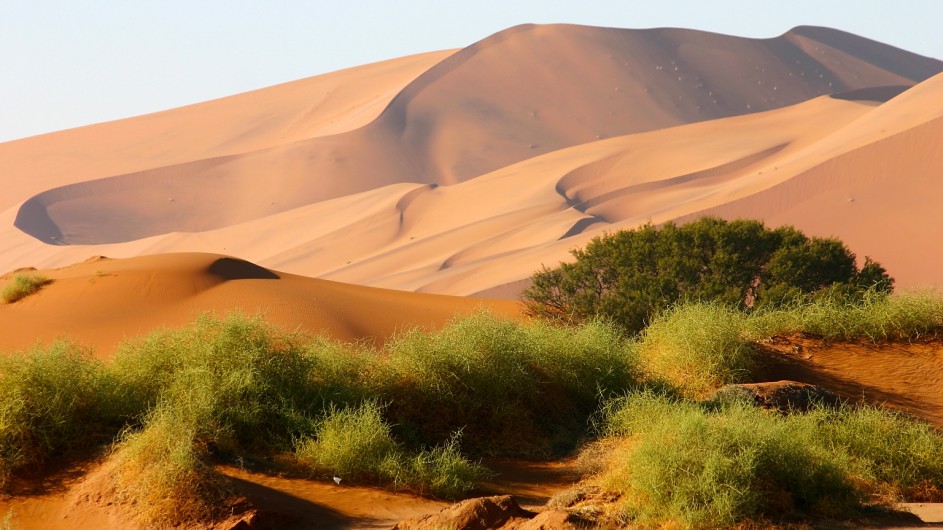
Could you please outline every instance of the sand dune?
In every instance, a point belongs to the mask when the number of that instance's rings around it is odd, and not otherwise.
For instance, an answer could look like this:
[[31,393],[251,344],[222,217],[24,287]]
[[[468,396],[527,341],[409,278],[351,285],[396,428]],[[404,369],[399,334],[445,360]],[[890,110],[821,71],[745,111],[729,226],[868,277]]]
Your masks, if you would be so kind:
[[[94,258],[67,268],[36,272],[54,281],[38,292],[12,304],[0,304],[0,350],[5,352],[65,338],[93,347],[99,355],[108,356],[120,341],[145,334],[157,328],[184,325],[201,313],[212,312],[223,315],[236,310],[249,315],[261,314],[269,321],[286,329],[326,335],[343,340],[371,339],[382,342],[397,331],[416,326],[439,327],[457,314],[486,309],[505,315],[517,315],[519,310],[516,303],[467,299],[382,290],[296,276],[270,270],[246,261],[214,254],[192,253],[158,255],[124,259]],[[11,275],[5,275],[0,281],[5,283]]]
[[[0,271],[25,266],[60,267],[97,254],[124,257],[170,252],[209,252],[237,256],[276,270],[365,285],[444,294],[498,293],[513,297],[534,270],[568,258],[568,250],[605,231],[712,213],[796,224],[811,233],[847,238],[856,252],[886,262],[902,286],[941,282],[940,274],[906,254],[906,240],[879,228],[901,220],[898,229],[922,238],[937,237],[941,224],[930,203],[940,187],[930,176],[939,156],[935,120],[943,112],[940,75],[943,63],[835,30],[802,26],[773,39],[747,39],[679,29],[629,30],[557,25],[513,27],[456,52],[440,52],[379,63],[167,112],[2,144],[0,157],[10,161],[12,187],[0,216]],[[864,208],[864,197],[877,197],[893,182],[888,201]],[[839,187],[847,211],[837,223],[834,199]],[[905,145],[906,156],[892,156]]]
[[[205,142],[196,142],[204,153],[196,161],[175,157],[140,171],[121,174],[99,172],[96,179],[63,185],[25,196],[15,226],[48,244],[98,244],[123,242],[176,231],[195,232],[216,229],[325,200],[401,182],[447,185],[467,180],[538,154],[603,138],[781,107],[823,94],[878,85],[910,85],[941,69],[937,62],[843,33],[802,28],[771,40],[746,39],[686,30],[625,30],[556,25],[514,27],[441,59],[403,86],[402,81],[443,54],[416,58],[395,70],[394,80],[369,99],[348,97],[373,110],[392,95],[390,87],[401,87],[377,119],[361,127],[331,136],[322,134],[342,127],[295,127],[310,136],[284,133],[284,120],[268,125],[268,115],[245,121],[240,134],[219,144],[230,149],[209,149]],[[330,81],[345,93],[367,90],[357,84],[380,66]],[[331,121],[339,110],[304,114],[303,122]],[[870,54],[880,59],[892,54],[898,67],[868,60]],[[821,42],[820,33],[843,45],[840,50]],[[270,145],[275,127],[283,132],[277,145]],[[859,48],[868,53],[856,55],[847,52]]]

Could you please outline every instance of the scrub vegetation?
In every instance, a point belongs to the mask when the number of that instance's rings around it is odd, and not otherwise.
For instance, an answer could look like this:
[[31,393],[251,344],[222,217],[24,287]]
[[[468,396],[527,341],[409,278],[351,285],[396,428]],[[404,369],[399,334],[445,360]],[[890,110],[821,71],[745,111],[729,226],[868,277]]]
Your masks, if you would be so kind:
[[847,406],[781,415],[736,399],[712,400],[712,391],[728,383],[747,380],[757,359],[756,344],[775,335],[805,333],[831,340],[908,340],[938,337],[943,327],[943,299],[934,294],[874,295],[857,300],[817,298],[748,313],[717,303],[683,303],[661,313],[637,338],[628,338],[618,326],[591,319],[569,327],[545,320],[509,321],[486,313],[460,318],[438,331],[408,330],[379,348],[284,332],[255,317],[206,315],[183,329],[161,331],[123,344],[112,359],[100,362],[79,347],[64,342],[0,358],[0,482],[6,484],[20,472],[59,458],[111,453],[110,494],[154,525],[214,519],[233,496],[230,482],[215,465],[250,461],[257,468],[349,483],[367,483],[448,499],[465,497],[489,473],[478,460],[486,456],[533,458],[570,454],[584,442],[603,439],[613,442],[596,478],[617,500],[624,523],[710,528],[780,517],[847,517],[876,503],[900,500],[943,500],[943,437],[924,422],[876,408]]

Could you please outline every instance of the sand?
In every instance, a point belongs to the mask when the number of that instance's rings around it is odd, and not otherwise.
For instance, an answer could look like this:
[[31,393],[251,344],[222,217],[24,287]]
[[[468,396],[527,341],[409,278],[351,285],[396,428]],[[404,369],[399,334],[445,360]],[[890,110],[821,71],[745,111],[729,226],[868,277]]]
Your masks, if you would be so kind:
[[[939,155],[935,118],[940,116],[943,63],[828,28],[799,27],[773,39],[748,39],[680,29],[629,30],[562,25],[513,27],[458,51],[437,52],[372,64],[170,111],[0,144],[9,186],[0,201],[0,269],[61,267],[96,254],[125,257],[172,252],[207,252],[237,256],[275,270],[385,288],[455,295],[489,293],[514,298],[535,269],[567,259],[569,250],[606,231],[711,213],[729,218],[750,215],[774,225],[790,222],[811,233],[847,238],[855,252],[885,262],[902,287],[941,283],[940,271],[909,257],[904,239],[876,226],[893,222],[917,239],[938,237],[941,224],[930,201],[941,185],[931,176]],[[886,192],[893,199],[876,206],[861,203]],[[904,158],[887,155],[903,145],[909,150]]]
[[[0,352],[6,353],[68,337],[107,359],[121,341],[164,327],[182,326],[204,312],[261,314],[276,325],[345,340],[383,341],[407,327],[439,328],[455,315],[485,309],[516,318],[521,313],[516,298],[534,271],[570,258],[570,250],[605,232],[709,215],[758,218],[773,226],[792,224],[812,235],[841,237],[859,257],[870,256],[884,264],[902,289],[943,284],[943,222],[937,202],[942,195],[943,62],[832,29],[803,26],[771,39],[750,39],[679,29],[626,30],[562,25],[513,27],[464,48],[393,59],[168,111],[0,144],[5,190],[0,196],[0,273],[0,284],[10,280],[15,269],[33,267],[54,281],[20,302],[0,305]],[[940,344],[935,343],[903,346],[833,345],[778,367],[774,375],[821,383],[845,395],[880,401],[942,425]],[[366,488],[287,479],[231,468],[224,469],[256,503],[299,516],[298,525],[330,528],[381,527],[442,508],[443,503]],[[100,495],[105,463],[85,463],[29,484],[30,494],[0,500],[0,515],[13,507],[16,528],[126,527],[126,515]],[[516,493],[536,505],[568,485],[567,463],[529,466],[504,462],[507,473],[493,488]],[[926,519],[939,507],[921,506]]]
[[[397,332],[414,327],[432,329],[440,327],[457,315],[484,310],[513,317],[521,311],[517,302],[461,298],[441,295],[425,295],[357,286],[281,273],[232,257],[201,253],[156,255],[124,259],[93,258],[66,268],[31,272],[53,280],[38,292],[12,304],[0,304],[0,352],[10,352],[65,338],[93,348],[96,356],[109,357],[121,341],[146,334],[156,329],[183,326],[203,313],[262,315],[266,320],[287,330],[296,330],[346,341],[367,340],[380,344]],[[10,275],[0,278],[5,284]]]

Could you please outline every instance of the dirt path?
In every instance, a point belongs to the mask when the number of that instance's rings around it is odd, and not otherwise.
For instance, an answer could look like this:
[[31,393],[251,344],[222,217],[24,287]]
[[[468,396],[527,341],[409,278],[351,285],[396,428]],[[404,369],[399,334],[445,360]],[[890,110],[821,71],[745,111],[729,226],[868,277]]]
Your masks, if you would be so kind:
[[[262,512],[261,522],[285,530],[314,528],[332,530],[389,528],[401,520],[436,513],[451,503],[366,486],[274,476],[221,465],[219,470],[232,480],[238,493],[254,508]],[[17,530],[77,530],[91,528],[134,528],[126,510],[114,505],[103,495],[105,488],[105,472],[102,463],[78,465],[43,481],[22,481],[17,496],[0,498],[0,523],[9,512],[11,527]],[[507,460],[494,460],[484,463],[497,474],[494,479],[483,485],[482,494],[506,493],[515,495],[521,505],[532,509],[542,506],[556,493],[571,486],[577,479],[572,460],[549,462],[527,462]],[[239,519],[239,508],[235,508],[235,516],[228,523]]]

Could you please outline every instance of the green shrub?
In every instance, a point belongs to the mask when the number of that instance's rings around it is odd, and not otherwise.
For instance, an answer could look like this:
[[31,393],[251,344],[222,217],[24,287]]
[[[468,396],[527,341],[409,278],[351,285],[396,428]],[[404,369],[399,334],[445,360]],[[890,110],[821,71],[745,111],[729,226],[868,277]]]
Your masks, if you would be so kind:
[[36,292],[43,286],[52,282],[47,278],[40,275],[16,274],[12,282],[5,287],[0,295],[6,303],[12,303],[17,301]]
[[894,497],[893,501],[901,500],[943,502],[943,436],[925,423],[902,414],[874,407],[861,407],[829,414],[829,421],[823,422],[822,433],[828,443],[847,452],[856,460],[860,473],[871,481],[880,485],[879,489],[889,490]]
[[645,525],[671,524],[692,528],[723,528],[747,521],[797,515],[809,517],[841,517],[861,512],[867,502],[930,501],[943,499],[943,437],[926,424],[879,408],[814,409],[806,413],[773,414],[736,399],[723,404],[694,403],[649,392],[629,395],[609,403],[604,409],[601,433],[610,438],[620,437],[628,440],[616,448],[604,480],[605,487],[623,497],[625,516]]
[[676,402],[650,394],[630,397],[611,409],[610,433],[632,437],[618,458],[618,468],[609,476],[608,487],[623,495],[626,516],[644,524],[673,524],[687,528],[715,528],[728,527],[746,520],[787,514],[795,512],[820,516],[832,516],[852,513],[859,505],[859,496],[848,474],[849,460],[843,452],[828,452],[817,439],[814,423],[804,416],[782,416],[769,414],[759,409],[738,403],[712,413],[695,404]]
[[405,457],[398,473],[398,481],[405,483],[407,487],[419,493],[452,500],[460,498],[472,490],[478,483],[489,475],[486,469],[478,464],[471,462],[462,455],[459,445],[459,436],[455,435],[446,442],[429,450],[424,450],[413,456]]
[[444,445],[411,455],[395,442],[390,429],[383,419],[381,408],[376,402],[367,402],[356,408],[333,409],[318,423],[313,438],[304,437],[296,444],[295,455],[301,464],[311,469],[313,473],[339,477],[343,480],[366,479],[390,483],[395,487],[444,498],[455,499],[471,490],[485,475],[484,468],[467,460],[461,453],[458,446],[458,437],[453,437]]
[[744,331],[747,317],[741,312],[714,304],[691,303],[678,306],[661,315],[643,332],[639,349],[641,362],[653,376],[665,379],[690,397],[700,396],[725,384],[743,382],[748,378],[756,362],[752,343]]
[[537,272],[522,296],[530,312],[538,316],[577,321],[601,317],[611,319],[631,334],[639,333],[658,313],[683,300],[698,300],[719,303],[742,310],[766,306],[777,306],[798,298],[807,300],[824,291],[840,294],[847,300],[856,300],[869,289],[887,293],[893,289],[893,280],[879,264],[868,259],[859,271],[853,254],[839,240],[808,237],[790,226],[769,230],[761,222],[746,220],[727,221],[706,217],[682,226],[669,222],[659,228],[649,225],[595,238],[585,248],[573,251],[575,261]]
[[110,479],[110,488],[117,501],[132,506],[141,522],[148,525],[175,526],[186,523],[210,520],[219,514],[231,496],[226,479],[206,463],[207,447],[199,442],[199,426],[192,420],[181,421],[180,415],[166,407],[158,407],[148,414],[144,428],[139,431],[125,431],[115,449]]
[[295,456],[303,464],[327,476],[338,476],[347,480],[365,479],[386,480],[393,479],[400,449],[394,440],[389,426],[383,418],[381,407],[375,402],[367,402],[357,408],[339,409],[332,408],[323,419],[317,423],[313,437],[301,438],[295,449]]
[[15,470],[42,464],[50,457],[70,451],[82,451],[92,444],[108,440],[117,433],[121,425],[113,425],[105,412],[105,393],[100,364],[89,357],[88,352],[70,343],[60,342],[46,348],[40,348],[6,357],[0,357],[0,489]]
[[433,445],[462,429],[466,447],[476,454],[547,454],[569,450],[585,430],[587,419],[598,407],[601,397],[623,392],[639,380],[637,357],[615,328],[599,323],[588,323],[575,331],[541,322],[515,323],[485,313],[452,322],[441,331],[426,333],[415,330],[398,336],[387,345],[387,380],[382,396],[390,404],[389,416],[400,436],[413,445]]
[[939,337],[943,331],[943,297],[937,292],[930,291],[897,293],[888,296],[883,293],[872,291],[864,295],[862,299],[850,302],[844,298],[822,297],[812,301],[795,303],[784,308],[759,312],[751,316],[749,323],[751,335],[758,338],[802,332],[818,336],[828,340],[915,340]]

